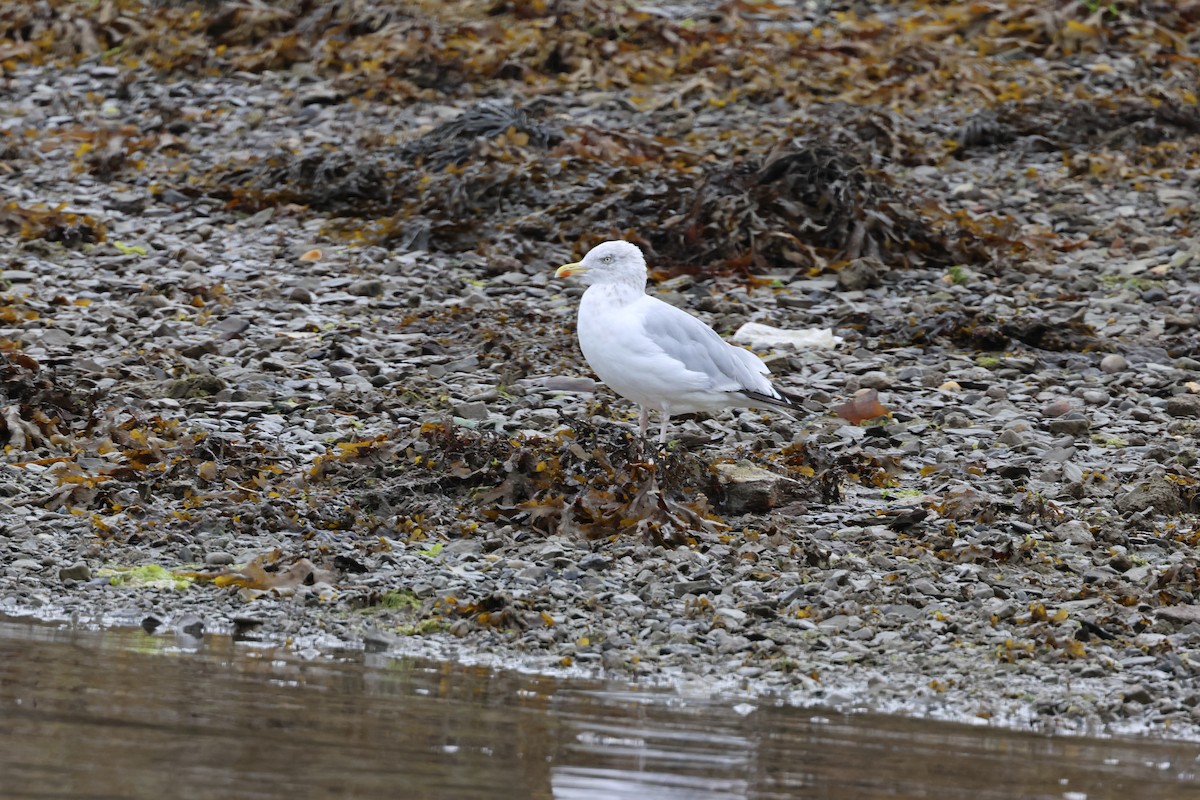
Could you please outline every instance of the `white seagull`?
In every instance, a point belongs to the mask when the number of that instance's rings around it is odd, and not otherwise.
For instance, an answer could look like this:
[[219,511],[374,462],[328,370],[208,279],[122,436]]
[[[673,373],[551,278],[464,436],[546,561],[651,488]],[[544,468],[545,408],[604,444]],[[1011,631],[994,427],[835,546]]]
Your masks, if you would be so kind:
[[579,306],[577,332],[580,348],[595,374],[615,392],[640,406],[639,435],[646,437],[651,407],[659,411],[661,426],[659,442],[665,444],[671,415],[736,407],[778,407],[795,413],[799,407],[779,392],[766,376],[771,372],[763,361],[749,350],[729,344],[704,322],[684,311],[645,293],[647,271],[644,256],[636,245],[620,240],[604,242],[589,251],[583,260],[558,267],[556,278],[578,277],[588,285]]

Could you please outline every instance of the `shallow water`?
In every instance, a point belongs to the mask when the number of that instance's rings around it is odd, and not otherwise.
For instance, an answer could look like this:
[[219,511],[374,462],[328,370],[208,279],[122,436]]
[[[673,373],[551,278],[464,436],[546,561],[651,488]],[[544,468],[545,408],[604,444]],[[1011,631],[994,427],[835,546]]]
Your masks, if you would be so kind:
[[1063,800],[1200,798],[1200,749],[1195,744],[1051,737],[875,715],[841,715],[726,699],[708,701],[595,681],[561,680],[445,663],[357,655],[340,661],[304,661],[281,651],[253,647],[219,636],[185,642],[132,630],[81,631],[0,618],[0,798],[14,798],[560,798],[723,799],[730,798],[1053,798]]

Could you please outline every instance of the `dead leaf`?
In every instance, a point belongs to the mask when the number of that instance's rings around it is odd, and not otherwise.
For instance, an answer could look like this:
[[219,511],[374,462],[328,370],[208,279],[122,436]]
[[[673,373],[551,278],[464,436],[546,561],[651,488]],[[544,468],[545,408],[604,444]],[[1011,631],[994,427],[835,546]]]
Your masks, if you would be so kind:
[[857,391],[851,400],[834,408],[835,413],[839,416],[856,425],[868,420],[884,416],[890,415],[890,411],[880,403],[877,390],[869,388]]

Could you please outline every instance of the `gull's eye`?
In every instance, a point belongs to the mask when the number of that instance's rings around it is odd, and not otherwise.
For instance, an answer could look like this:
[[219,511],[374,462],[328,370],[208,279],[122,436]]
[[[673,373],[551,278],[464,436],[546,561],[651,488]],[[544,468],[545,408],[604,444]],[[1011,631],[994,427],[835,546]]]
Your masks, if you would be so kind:
[[607,255],[603,257],[602,262],[606,264],[611,264],[615,258],[611,255]]

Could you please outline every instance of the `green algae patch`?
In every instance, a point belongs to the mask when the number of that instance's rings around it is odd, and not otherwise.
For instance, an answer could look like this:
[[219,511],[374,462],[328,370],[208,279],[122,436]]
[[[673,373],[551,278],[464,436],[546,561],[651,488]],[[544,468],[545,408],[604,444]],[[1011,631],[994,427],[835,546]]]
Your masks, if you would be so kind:
[[111,586],[131,588],[154,588],[180,590],[186,590],[193,582],[192,578],[178,575],[158,565],[145,565],[134,567],[103,567],[96,572],[99,577],[107,578]]

